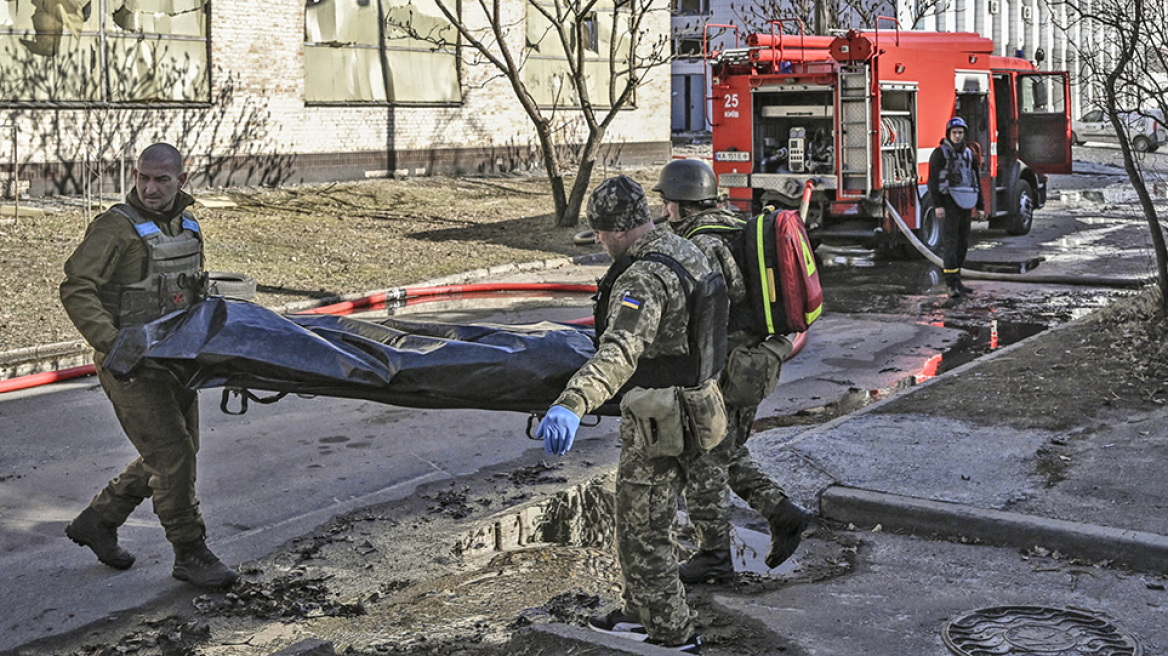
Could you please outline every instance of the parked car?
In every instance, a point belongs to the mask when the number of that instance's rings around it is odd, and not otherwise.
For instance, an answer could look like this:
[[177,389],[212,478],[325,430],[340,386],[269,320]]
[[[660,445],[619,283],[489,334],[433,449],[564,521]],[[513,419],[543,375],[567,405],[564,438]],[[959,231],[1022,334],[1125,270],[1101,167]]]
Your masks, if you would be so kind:
[[[1133,146],[1136,151],[1145,152],[1153,151],[1168,142],[1168,130],[1162,112],[1157,109],[1139,111],[1121,111],[1120,118],[1126,126]],[[1096,108],[1086,113],[1081,120],[1072,121],[1072,142],[1077,145],[1087,142],[1095,142],[1118,143],[1118,137],[1104,110]]]

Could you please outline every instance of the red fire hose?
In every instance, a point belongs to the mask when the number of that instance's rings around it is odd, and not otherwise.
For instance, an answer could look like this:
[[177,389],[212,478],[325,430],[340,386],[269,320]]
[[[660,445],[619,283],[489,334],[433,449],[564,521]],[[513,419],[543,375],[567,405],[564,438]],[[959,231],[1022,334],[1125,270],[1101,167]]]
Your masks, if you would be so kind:
[[[357,309],[394,301],[449,295],[528,291],[574,293],[596,293],[596,285],[544,283],[484,283],[435,286],[403,287],[373,294],[350,301],[341,302],[302,311],[297,314],[347,314]],[[96,372],[93,364],[0,380],[0,394],[16,391],[90,375]],[[794,357],[803,347],[806,337],[805,333],[799,333],[794,338],[792,351],[788,358]],[[593,324],[592,316],[563,322],[570,325],[589,326]]]

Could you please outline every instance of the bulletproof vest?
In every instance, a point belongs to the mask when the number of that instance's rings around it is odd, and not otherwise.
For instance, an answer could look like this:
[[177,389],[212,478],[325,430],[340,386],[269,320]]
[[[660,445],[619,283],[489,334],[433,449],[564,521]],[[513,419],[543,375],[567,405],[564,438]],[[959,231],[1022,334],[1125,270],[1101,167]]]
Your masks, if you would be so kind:
[[976,205],[977,191],[979,184],[977,167],[975,163],[972,149],[967,146],[958,151],[948,142],[944,142],[941,146],[945,159],[945,169],[940,176],[938,186],[940,193],[950,195],[960,208],[970,209]]
[[185,210],[182,216],[182,230],[175,236],[166,236],[155,222],[145,217],[135,208],[127,204],[117,204],[111,209],[129,220],[142,240],[147,252],[145,277],[136,283],[125,285],[108,284],[100,290],[101,303],[113,317],[117,327],[145,324],[174,311],[184,309],[198,301],[202,293],[201,258],[201,233],[197,221]]
[[[718,375],[726,365],[727,343],[725,328],[728,316],[728,298],[724,279],[719,272],[713,271],[698,281],[677,260],[662,253],[652,252],[640,258],[667,265],[678,276],[685,294],[689,319],[687,327],[687,354],[663,356],[639,359],[634,374],[621,390],[634,388],[695,387]],[[599,343],[599,338],[607,328],[609,303],[616,280],[637,258],[625,256],[616,261],[599,283],[594,308],[594,341]]]

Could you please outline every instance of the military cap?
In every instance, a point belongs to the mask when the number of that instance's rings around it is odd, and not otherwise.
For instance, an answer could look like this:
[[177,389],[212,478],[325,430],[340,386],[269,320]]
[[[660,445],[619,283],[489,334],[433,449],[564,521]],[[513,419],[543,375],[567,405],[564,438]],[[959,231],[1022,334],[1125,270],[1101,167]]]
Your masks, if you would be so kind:
[[614,231],[627,231],[651,221],[650,214],[645,193],[641,185],[627,176],[621,175],[604,180],[594,189],[589,199],[587,207],[587,218],[589,225],[593,230]]

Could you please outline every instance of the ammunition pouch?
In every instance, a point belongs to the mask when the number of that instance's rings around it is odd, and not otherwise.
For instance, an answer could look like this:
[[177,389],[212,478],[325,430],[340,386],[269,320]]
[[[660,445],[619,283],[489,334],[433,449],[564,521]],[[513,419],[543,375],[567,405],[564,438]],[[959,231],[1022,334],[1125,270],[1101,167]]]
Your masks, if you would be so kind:
[[628,391],[623,395],[620,403],[622,416],[631,421],[633,432],[632,447],[641,451],[646,458],[678,457],[685,451],[685,440],[681,404],[678,397],[677,388],[644,388],[636,387]]
[[721,387],[726,405],[737,407],[749,407],[758,405],[773,392],[779,381],[782,363],[791,352],[792,344],[784,337],[774,337],[749,346],[743,345],[733,350],[728,357],[727,363],[721,379]]
[[722,392],[716,380],[711,378],[701,385],[691,388],[679,388],[686,430],[685,434],[688,451],[692,453],[704,453],[719,445],[725,437],[728,429],[728,421]]

